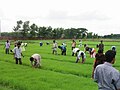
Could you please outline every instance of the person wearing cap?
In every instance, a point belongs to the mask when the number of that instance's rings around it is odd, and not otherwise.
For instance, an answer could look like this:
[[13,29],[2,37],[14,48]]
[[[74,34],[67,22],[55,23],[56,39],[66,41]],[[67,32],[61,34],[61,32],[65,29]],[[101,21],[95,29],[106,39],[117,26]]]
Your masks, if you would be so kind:
[[114,51],[110,50],[108,50],[105,54],[105,59],[106,57],[104,64],[101,64],[96,67],[94,73],[94,81],[98,83],[98,89],[101,90],[120,90],[120,72],[111,65],[115,63],[115,57],[116,53]]
[[20,44],[22,43],[18,42],[16,47],[13,49],[14,57],[16,61],[15,60],[16,64],[20,63],[18,64],[22,64],[21,56],[23,56],[24,57],[22,53],[22,50],[20,46],[22,45]]

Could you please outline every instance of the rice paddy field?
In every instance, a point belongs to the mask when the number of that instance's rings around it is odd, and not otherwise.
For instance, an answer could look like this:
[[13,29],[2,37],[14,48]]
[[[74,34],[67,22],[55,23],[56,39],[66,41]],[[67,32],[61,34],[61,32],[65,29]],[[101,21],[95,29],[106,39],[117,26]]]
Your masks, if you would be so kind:
[[[21,42],[26,42],[29,44],[28,45],[25,49],[27,50],[23,52],[24,56],[22,59],[23,64],[21,65],[16,65],[13,57],[13,53],[7,54],[5,54],[5,51],[4,46],[5,40],[2,40],[0,43],[0,90],[98,90],[97,83],[94,82],[92,78],[91,80],[91,75],[93,66],[94,58],[90,58],[90,57],[89,53],[86,53],[86,60],[84,64],[79,63],[75,63],[76,59],[76,57],[74,56],[72,56],[72,52],[71,47],[72,40],[57,40],[58,45],[61,45],[63,42],[67,44],[67,56],[61,55],[61,51],[60,49],[56,50],[58,51],[58,55],[56,55],[52,54],[52,40],[25,40]],[[110,49],[111,49],[111,46],[115,45],[117,49],[116,62],[113,66],[120,71],[120,44],[119,40],[103,40],[103,42],[105,46],[104,52],[105,52]],[[40,54],[42,58],[41,60],[42,67],[40,68],[34,68],[31,66],[29,58],[33,53],[37,53]],[[80,48],[80,50],[84,50],[84,49],[83,45],[87,43],[90,47],[94,47],[96,50],[97,51],[96,45],[100,43],[100,40],[83,40],[82,43],[83,44]],[[11,40],[11,49],[15,48],[14,47],[14,41]],[[76,40],[77,46],[76,46],[77,48],[79,44],[79,40]],[[40,46],[39,42],[43,42],[43,46]],[[46,45],[46,41],[50,43],[50,45]]]

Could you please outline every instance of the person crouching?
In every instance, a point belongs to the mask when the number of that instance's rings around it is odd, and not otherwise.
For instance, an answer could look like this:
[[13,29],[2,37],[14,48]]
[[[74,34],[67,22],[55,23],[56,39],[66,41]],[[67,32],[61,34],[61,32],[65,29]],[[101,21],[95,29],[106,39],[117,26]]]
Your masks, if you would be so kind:
[[74,56],[74,53],[76,57],[77,55],[77,53],[81,50],[78,48],[74,48],[72,51],[72,56]]
[[33,54],[30,58],[31,63],[32,67],[38,68],[41,67],[41,61],[40,63],[41,59],[41,56],[38,54]]
[[95,58],[96,52],[97,51],[93,48],[90,48],[89,50],[90,56],[91,58]]
[[62,45],[63,46],[58,46],[59,49],[61,49],[61,55],[66,55],[66,46]]
[[82,62],[80,63],[84,63],[86,59],[86,55],[83,51],[79,51],[76,62],[77,64],[80,59],[82,56]]

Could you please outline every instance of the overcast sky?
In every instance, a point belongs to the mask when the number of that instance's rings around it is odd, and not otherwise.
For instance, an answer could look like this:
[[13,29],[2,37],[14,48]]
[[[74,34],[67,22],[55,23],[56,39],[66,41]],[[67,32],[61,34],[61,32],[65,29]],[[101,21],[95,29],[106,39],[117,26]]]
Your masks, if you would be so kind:
[[34,23],[38,25],[39,26],[51,26],[54,28],[58,27],[69,28],[84,28],[88,29],[88,32],[93,32],[99,35],[112,34],[110,33],[116,34],[120,33],[120,10],[119,12],[120,6],[120,0],[0,0],[0,15],[1,27],[1,31],[4,32],[13,31],[12,29],[15,25],[16,27],[16,21],[20,20],[24,21],[23,22],[28,20],[32,23],[30,24]]

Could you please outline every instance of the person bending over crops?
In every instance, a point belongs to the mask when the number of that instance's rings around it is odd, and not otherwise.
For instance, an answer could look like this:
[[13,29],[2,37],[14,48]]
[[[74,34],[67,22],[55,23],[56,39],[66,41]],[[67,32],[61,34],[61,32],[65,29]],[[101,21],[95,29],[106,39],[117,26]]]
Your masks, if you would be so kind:
[[89,44],[84,44],[84,50],[85,54],[88,50],[89,53],[90,47],[87,45]]
[[41,67],[41,61],[40,63],[41,59],[41,56],[38,54],[33,54],[30,58],[30,60],[32,67],[38,68]]
[[66,55],[66,45],[65,47],[62,43],[62,45],[57,47],[60,49],[61,49],[61,55]]
[[80,63],[84,63],[86,59],[86,55],[83,51],[79,51],[76,62],[77,64],[80,59],[81,58],[82,58],[82,62]]
[[74,53],[76,57],[77,55],[77,53],[81,50],[78,48],[74,48],[72,51],[72,56],[74,56]]
[[93,48],[89,48],[90,57],[93,58],[95,58],[96,52],[97,51]]

